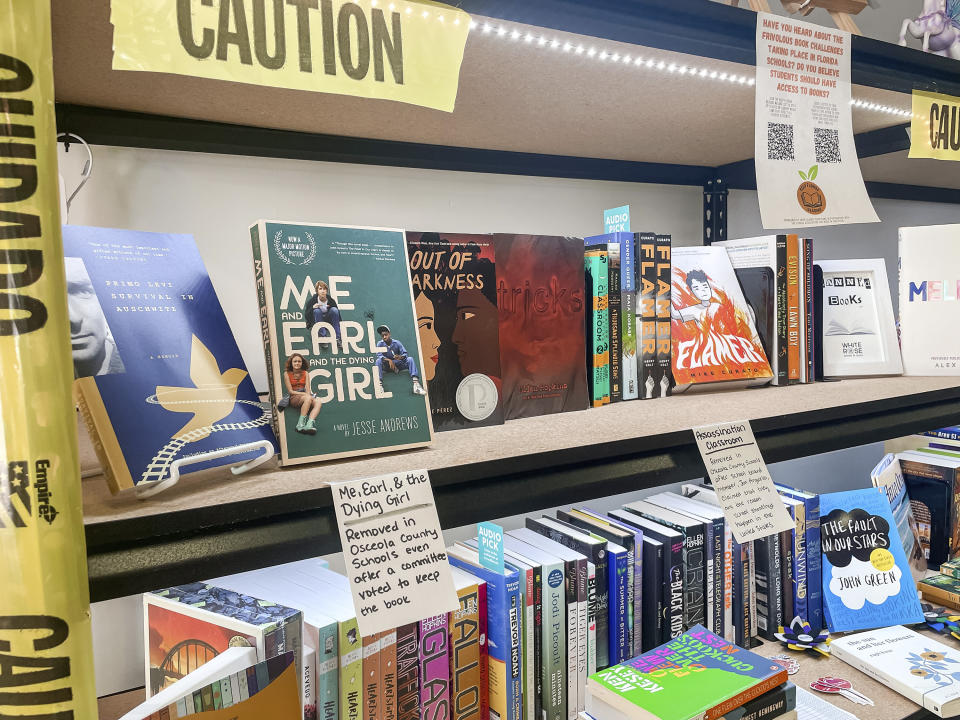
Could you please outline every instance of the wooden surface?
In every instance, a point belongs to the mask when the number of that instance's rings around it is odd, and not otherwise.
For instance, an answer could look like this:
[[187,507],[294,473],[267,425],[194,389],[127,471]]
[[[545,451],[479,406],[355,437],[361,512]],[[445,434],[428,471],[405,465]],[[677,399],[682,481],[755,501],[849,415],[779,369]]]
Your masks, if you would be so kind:
[[[111,70],[112,28],[109,22],[109,0],[58,0],[52,5],[56,99],[61,102],[271,128],[453,146],[714,167],[754,156],[754,90],[750,86],[589,58],[586,51],[581,55],[481,31],[486,19],[476,16],[479,26],[467,39],[455,111],[447,113],[396,102],[256,86],[175,75]],[[667,63],[753,77],[755,67],[511,23],[509,29],[610,53],[650,58]],[[905,122],[901,117],[854,107],[854,128],[857,133]],[[909,110],[909,95],[855,85],[854,98]]]
[[130,491],[111,497],[102,476],[84,480],[84,516],[87,524],[117,519],[141,518],[149,515],[285,494],[321,487],[327,483],[406,470],[460,467],[494,459],[520,459],[532,454],[673,433],[701,425],[725,421],[748,420],[819,411],[833,407],[955,387],[960,383],[957,378],[890,377],[742,390],[686,394],[660,400],[623,402],[597,409],[510,421],[504,425],[437,434],[432,447],[410,451],[370,456],[343,461],[278,468],[274,461],[255,471],[235,478],[226,467],[187,475],[174,487],[142,502]]
[[116,720],[145,700],[145,690],[142,688],[127,692],[116,694],[99,699],[98,704],[98,708],[99,720]]

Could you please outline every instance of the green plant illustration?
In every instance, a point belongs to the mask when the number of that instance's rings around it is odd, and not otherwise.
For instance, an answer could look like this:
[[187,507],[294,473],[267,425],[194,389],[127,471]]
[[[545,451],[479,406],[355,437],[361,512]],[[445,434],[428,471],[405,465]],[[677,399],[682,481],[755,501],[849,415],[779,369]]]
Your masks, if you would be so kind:
[[797,171],[803,180],[808,181],[813,181],[817,177],[818,173],[818,165],[814,164],[806,173],[803,171]]

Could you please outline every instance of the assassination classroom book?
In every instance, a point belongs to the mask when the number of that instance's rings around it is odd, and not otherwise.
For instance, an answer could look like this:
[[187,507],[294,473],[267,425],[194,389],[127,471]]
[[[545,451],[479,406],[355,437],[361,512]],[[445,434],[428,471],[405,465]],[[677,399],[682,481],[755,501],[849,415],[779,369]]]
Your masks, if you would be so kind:
[[313,423],[301,424],[301,409],[293,404],[274,414],[274,428],[280,443],[282,464],[292,464],[423,446],[432,440],[431,412],[426,395],[417,391],[426,386],[412,294],[404,230],[268,221],[260,221],[251,227],[255,274],[271,400],[276,409],[289,394],[287,365],[299,355],[307,370],[306,388],[321,405]]
[[667,643],[623,663],[597,672],[588,679],[586,711],[598,718],[615,715],[638,720],[688,720],[692,718],[715,719],[787,681],[787,674],[784,668],[769,660],[729,642],[698,624]]
[[773,376],[758,333],[725,248],[717,246],[700,247],[674,247],[672,258],[671,332],[673,371],[677,393],[698,385],[729,383],[739,386],[767,384]]

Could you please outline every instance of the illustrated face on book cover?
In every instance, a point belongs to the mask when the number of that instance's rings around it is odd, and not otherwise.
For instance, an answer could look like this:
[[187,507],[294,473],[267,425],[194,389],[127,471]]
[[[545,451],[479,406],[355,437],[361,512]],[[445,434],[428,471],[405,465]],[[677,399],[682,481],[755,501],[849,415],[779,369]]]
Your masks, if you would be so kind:
[[752,325],[749,310],[745,303],[741,306],[708,272],[700,268],[692,268],[687,271],[674,265],[672,275],[672,342],[674,357],[674,374],[678,384],[769,377],[771,373],[760,339]]
[[503,423],[500,395],[501,382],[495,260],[492,236],[483,235],[407,232],[407,240],[418,332],[424,356],[424,376],[428,385],[435,429],[444,430]]

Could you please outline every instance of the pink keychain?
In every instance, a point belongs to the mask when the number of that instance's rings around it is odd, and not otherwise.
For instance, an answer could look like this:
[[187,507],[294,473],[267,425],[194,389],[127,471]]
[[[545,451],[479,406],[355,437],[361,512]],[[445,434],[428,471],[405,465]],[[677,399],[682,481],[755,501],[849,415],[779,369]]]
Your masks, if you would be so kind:
[[852,688],[852,684],[847,679],[832,677],[822,677],[816,681],[811,683],[811,688],[820,692],[838,694],[857,704],[874,706],[874,702],[862,694]]

